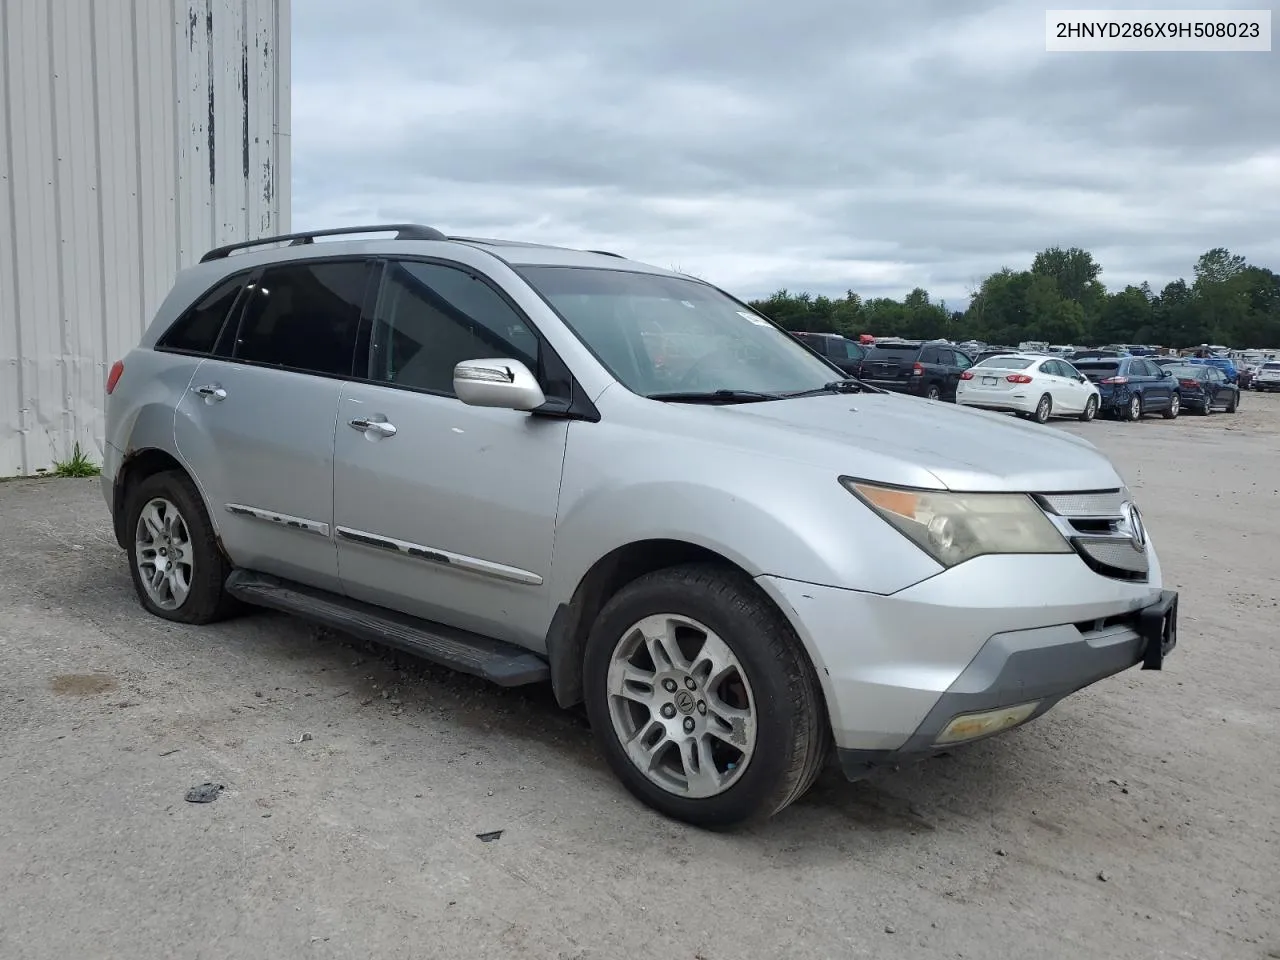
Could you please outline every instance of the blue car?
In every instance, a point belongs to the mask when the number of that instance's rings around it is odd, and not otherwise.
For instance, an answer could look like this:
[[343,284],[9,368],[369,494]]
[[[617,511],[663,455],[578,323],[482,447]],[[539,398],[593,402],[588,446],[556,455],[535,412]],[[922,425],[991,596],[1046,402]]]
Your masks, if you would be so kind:
[[1219,407],[1229,413],[1235,413],[1239,406],[1241,393],[1240,387],[1227,381],[1225,373],[1216,365],[1184,363],[1165,367],[1176,381],[1182,408],[1207,415]]
[[1100,394],[1100,414],[1135,421],[1149,413],[1162,413],[1167,420],[1177,417],[1181,407],[1177,380],[1159,365],[1144,357],[1125,356],[1074,361],[1074,365],[1078,371],[1098,386]]
[[1239,371],[1232,360],[1228,358],[1212,357],[1208,358],[1186,358],[1186,362],[1195,365],[1207,365],[1216,367],[1222,370],[1226,377],[1229,384],[1238,385],[1239,381]]

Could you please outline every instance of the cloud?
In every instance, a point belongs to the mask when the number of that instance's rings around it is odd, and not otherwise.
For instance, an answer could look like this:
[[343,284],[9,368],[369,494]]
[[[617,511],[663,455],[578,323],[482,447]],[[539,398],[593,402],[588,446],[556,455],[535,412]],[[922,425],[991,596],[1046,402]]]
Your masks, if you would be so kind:
[[918,284],[955,303],[982,277],[1003,266],[1023,267],[1046,245],[1078,245],[1095,252],[1110,286],[1188,276],[1199,253],[1223,245],[1258,262],[1280,268],[1280,54],[1065,54],[1044,52],[1044,5],[983,0],[915,0],[903,4],[848,0],[652,0],[645,4],[604,4],[575,0],[501,0],[429,5],[412,0],[307,0],[293,5],[294,227],[410,219],[460,234],[500,236],[608,250],[701,275],[747,298],[779,289],[899,296]]

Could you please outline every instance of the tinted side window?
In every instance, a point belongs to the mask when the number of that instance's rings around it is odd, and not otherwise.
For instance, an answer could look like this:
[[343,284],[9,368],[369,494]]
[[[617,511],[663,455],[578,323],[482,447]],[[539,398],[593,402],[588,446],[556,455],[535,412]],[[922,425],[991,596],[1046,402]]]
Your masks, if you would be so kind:
[[268,268],[246,289],[247,306],[237,334],[233,355],[235,359],[328,375],[350,376],[369,268],[367,261],[297,263]]
[[161,349],[199,353],[212,353],[223,325],[248,275],[241,274],[225,280],[209,291],[170,326],[156,344]]
[[465,360],[488,358],[520,359],[537,375],[540,346],[537,337],[516,311],[487,283],[456,267],[408,261],[390,263],[376,309],[370,346],[368,377],[374,380],[453,396],[453,371],[456,364]]
[[925,347],[921,349],[918,362],[934,364],[943,362],[941,355],[941,351],[935,347]]

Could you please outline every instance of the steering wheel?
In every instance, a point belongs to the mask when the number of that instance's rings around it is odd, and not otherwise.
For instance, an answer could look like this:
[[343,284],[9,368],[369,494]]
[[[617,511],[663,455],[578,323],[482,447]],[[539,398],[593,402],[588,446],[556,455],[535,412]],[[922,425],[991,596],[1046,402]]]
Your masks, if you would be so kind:
[[681,390],[691,389],[697,381],[697,375],[703,372],[702,368],[711,360],[720,359],[717,351],[713,349],[708,351],[693,361],[680,378],[676,387]]

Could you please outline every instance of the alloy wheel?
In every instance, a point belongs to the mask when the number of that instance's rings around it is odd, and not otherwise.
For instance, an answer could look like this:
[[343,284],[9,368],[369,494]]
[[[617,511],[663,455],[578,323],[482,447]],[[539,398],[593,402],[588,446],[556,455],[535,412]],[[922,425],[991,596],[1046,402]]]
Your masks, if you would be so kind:
[[174,610],[181,606],[190,592],[194,570],[194,553],[187,524],[177,507],[169,499],[158,497],[152,499],[145,504],[139,517],[135,534],[135,561],[140,574],[142,585],[149,599],[158,607],[165,610]]
[[614,731],[632,764],[652,782],[673,795],[696,799],[718,796],[737,782],[752,759],[758,737],[754,696],[741,662],[725,642],[708,627],[691,618],[672,613],[647,616],[627,629],[613,651],[608,672],[609,713]]

